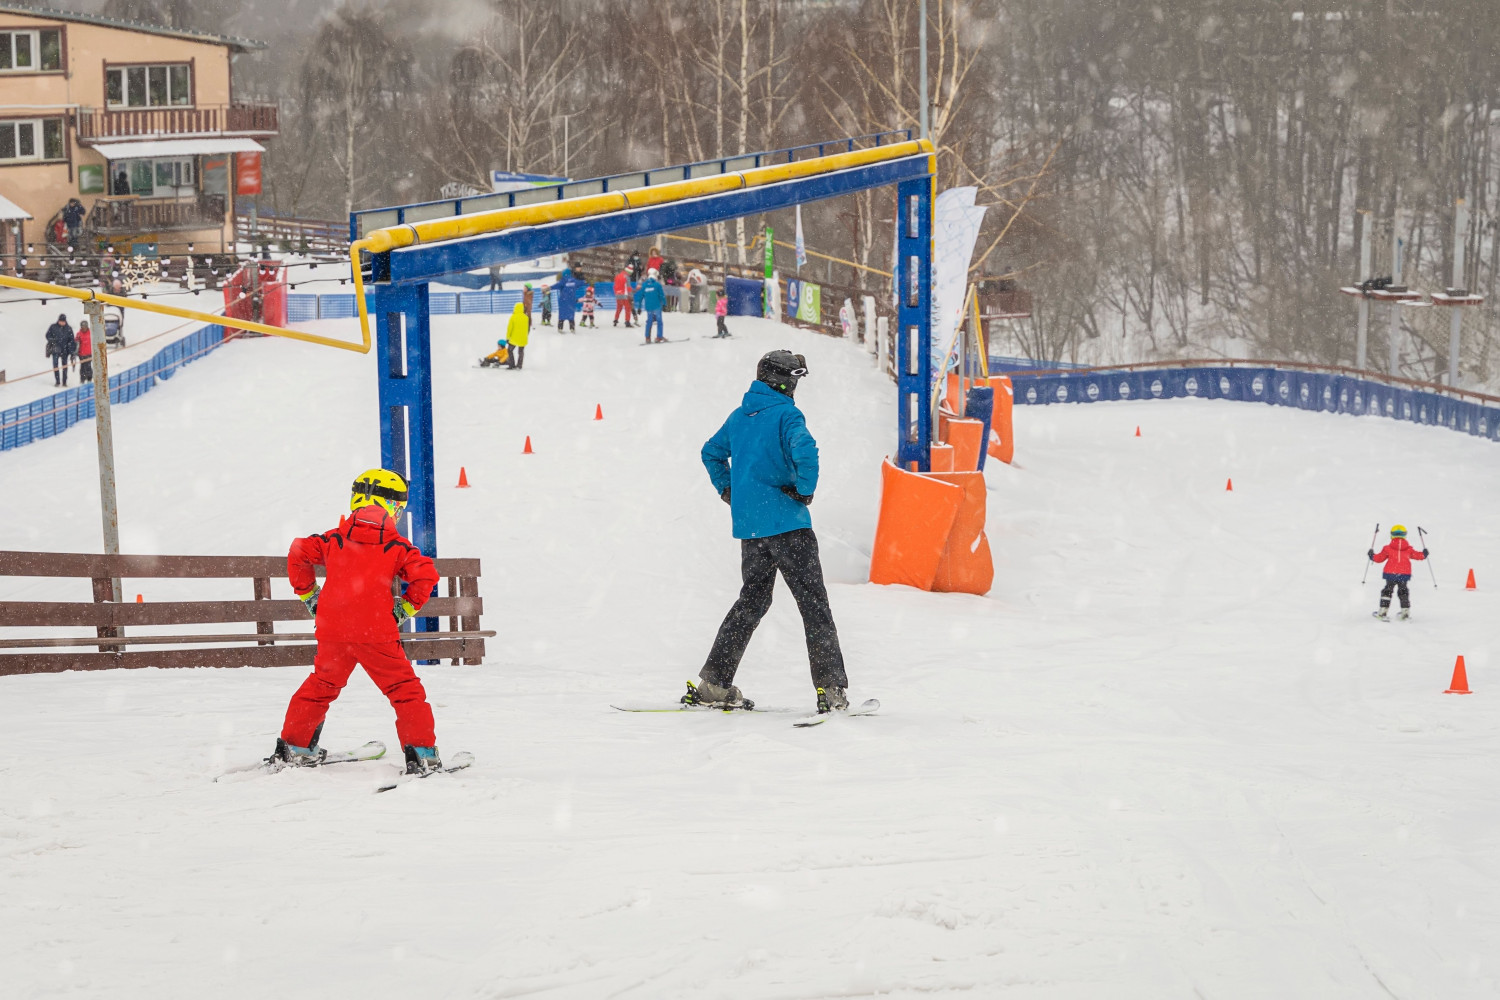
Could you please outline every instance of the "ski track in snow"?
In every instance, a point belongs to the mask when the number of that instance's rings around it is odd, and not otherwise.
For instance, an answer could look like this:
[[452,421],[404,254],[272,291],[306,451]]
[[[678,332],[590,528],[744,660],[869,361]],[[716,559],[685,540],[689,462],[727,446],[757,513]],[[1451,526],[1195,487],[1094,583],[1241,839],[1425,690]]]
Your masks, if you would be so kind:
[[[484,557],[485,626],[499,631],[483,667],[421,667],[445,751],[473,750],[475,768],[371,795],[399,759],[389,706],[358,672],[330,714],[323,743],[342,750],[378,737],[394,749],[384,761],[213,782],[215,774],[268,752],[302,670],[143,670],[0,678],[0,953],[3,997],[751,997],[1493,997],[1500,989],[1500,810],[1494,589],[1461,590],[1470,565],[1483,587],[1500,588],[1499,467],[1495,446],[1437,428],[1201,400],[1017,409],[1020,467],[988,470],[996,586],[986,599],[864,584],[878,503],[879,462],[893,441],[893,389],[850,344],[756,320],[731,319],[736,340],[709,342],[712,316],[672,316],[668,332],[694,340],[658,353],[637,351],[638,329],[534,333],[524,372],[475,370],[504,317],[434,317],[441,553]],[[115,415],[123,547],[128,552],[269,553],[337,521],[352,474],[378,462],[374,359],[269,338],[231,344]],[[672,702],[695,671],[738,588],[738,551],[697,452],[746,389],[759,354],[782,345],[807,354],[811,371],[799,394],[825,463],[813,511],[856,699],[881,698],[879,716],[799,731],[787,715],[624,714],[609,703]],[[92,428],[0,455],[8,506],[0,548],[98,551],[98,503]],[[1371,525],[1427,527],[1441,589],[1418,567],[1411,624],[1372,623],[1379,577],[1358,585]],[[813,706],[799,621],[781,586],[737,681],[765,705]],[[232,582],[125,581],[149,600],[243,596]],[[0,600],[87,599],[87,583],[6,579]],[[1466,654],[1474,697],[1443,696],[1456,654]],[[353,338],[351,321],[323,321],[317,329]],[[462,464],[474,488],[452,490]]]

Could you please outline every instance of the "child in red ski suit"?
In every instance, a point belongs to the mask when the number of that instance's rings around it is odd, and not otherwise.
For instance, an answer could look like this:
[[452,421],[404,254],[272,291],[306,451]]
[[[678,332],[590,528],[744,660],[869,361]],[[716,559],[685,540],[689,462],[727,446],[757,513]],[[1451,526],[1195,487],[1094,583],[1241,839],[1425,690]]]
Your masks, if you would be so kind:
[[[273,758],[290,765],[318,764],[327,753],[316,744],[330,704],[337,698],[356,665],[361,665],[395,708],[397,733],[406,756],[408,773],[418,773],[442,766],[435,743],[434,717],[423,687],[399,641],[399,625],[424,607],[439,579],[434,562],[398,533],[396,520],[407,502],[408,488],[403,476],[387,470],[371,469],[354,482],[350,513],[334,530],[294,540],[288,554],[288,579],[313,616],[318,644],[313,671],[293,695]],[[404,597],[393,596],[394,579],[408,583]],[[327,567],[324,586],[316,585],[315,566]]]
[[1391,529],[1391,542],[1377,553],[1372,548],[1367,554],[1372,562],[1386,563],[1383,575],[1385,585],[1381,592],[1379,611],[1372,613],[1377,619],[1387,620],[1393,589],[1397,592],[1400,603],[1399,620],[1407,620],[1410,616],[1410,603],[1408,585],[1411,575],[1411,562],[1424,560],[1428,555],[1428,549],[1416,550],[1406,539],[1406,529],[1401,525],[1394,525]]

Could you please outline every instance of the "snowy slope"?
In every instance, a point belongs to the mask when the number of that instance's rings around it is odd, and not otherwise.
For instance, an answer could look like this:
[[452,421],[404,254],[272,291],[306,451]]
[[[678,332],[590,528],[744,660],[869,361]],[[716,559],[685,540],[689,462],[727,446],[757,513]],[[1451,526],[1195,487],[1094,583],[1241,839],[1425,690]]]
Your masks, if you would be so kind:
[[[892,388],[847,344],[753,320],[731,321],[740,338],[638,347],[630,330],[535,335],[524,372],[474,370],[501,317],[437,318],[441,552],[484,557],[485,626],[500,630],[485,667],[424,667],[445,751],[474,750],[474,770],[371,796],[386,762],[214,784],[211,775],[268,751],[301,670],[148,671],[0,678],[0,719],[12,751],[0,757],[0,962],[14,996],[707,997],[931,996],[1105,997],[1489,997],[1500,988],[1493,944],[1500,924],[1500,794],[1495,785],[1500,536],[1490,511],[1500,480],[1494,445],[1431,427],[1199,400],[1020,409],[1018,466],[989,472],[997,586],[986,599],[863,584],[876,511],[879,461],[893,437]],[[127,551],[265,553],[336,521],[351,475],[377,460],[373,360],[261,339],[232,344],[116,415],[122,533]],[[777,345],[807,352],[812,373],[799,394],[826,463],[814,511],[856,697],[881,697],[882,715],[797,731],[786,716],[625,715],[608,704],[673,700],[697,668],[737,588],[737,549],[696,453],[747,385],[756,356]],[[93,435],[87,426],[0,457],[10,516],[0,520],[0,548],[98,549]],[[1398,518],[1430,530],[1440,590],[1419,566],[1413,623],[1374,624],[1375,585],[1358,585],[1371,526]],[[795,608],[781,589],[738,678],[765,705],[807,708],[812,700]],[[325,743],[395,742],[388,705],[358,676],[331,712]],[[87,587],[3,579],[0,599],[82,597]],[[1476,696],[1443,696],[1455,654],[1465,653]],[[669,334],[703,336],[711,317],[672,317]],[[166,583],[126,581],[150,600],[177,596]],[[1488,590],[1459,589],[1471,564]],[[451,490],[461,464],[475,488]]]

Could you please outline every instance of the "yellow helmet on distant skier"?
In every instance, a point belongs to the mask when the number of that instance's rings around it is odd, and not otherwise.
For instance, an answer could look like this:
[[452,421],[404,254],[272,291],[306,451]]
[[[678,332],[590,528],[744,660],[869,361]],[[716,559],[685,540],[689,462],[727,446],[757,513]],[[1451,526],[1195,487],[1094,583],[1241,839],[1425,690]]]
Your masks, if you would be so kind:
[[1390,534],[1393,537],[1401,537],[1403,538],[1407,536],[1407,530],[1404,525],[1396,524],[1391,527]]
[[381,506],[392,518],[399,518],[409,500],[409,487],[407,481],[398,473],[380,468],[374,468],[361,473],[353,482],[350,510],[354,511],[373,504]]

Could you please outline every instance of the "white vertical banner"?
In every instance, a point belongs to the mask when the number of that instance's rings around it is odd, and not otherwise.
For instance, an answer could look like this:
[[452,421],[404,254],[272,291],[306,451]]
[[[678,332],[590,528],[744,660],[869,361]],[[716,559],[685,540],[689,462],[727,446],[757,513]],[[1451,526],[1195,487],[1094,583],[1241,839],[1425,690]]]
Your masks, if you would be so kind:
[[877,350],[876,323],[876,301],[873,295],[864,295],[863,300],[863,328],[865,349],[874,354]]
[[802,221],[801,205],[799,203],[796,207],[795,247],[796,267],[799,273],[801,267],[805,265],[807,257],[804,240]]
[[977,187],[950,188],[937,196],[934,210],[932,314],[931,328],[932,372],[939,399],[946,386],[945,374],[954,360],[957,348],[957,332],[961,324],[968,282],[968,269],[986,209],[975,205]]
[[767,317],[778,321],[782,321],[779,272],[773,271],[771,280],[766,290],[765,301]]

